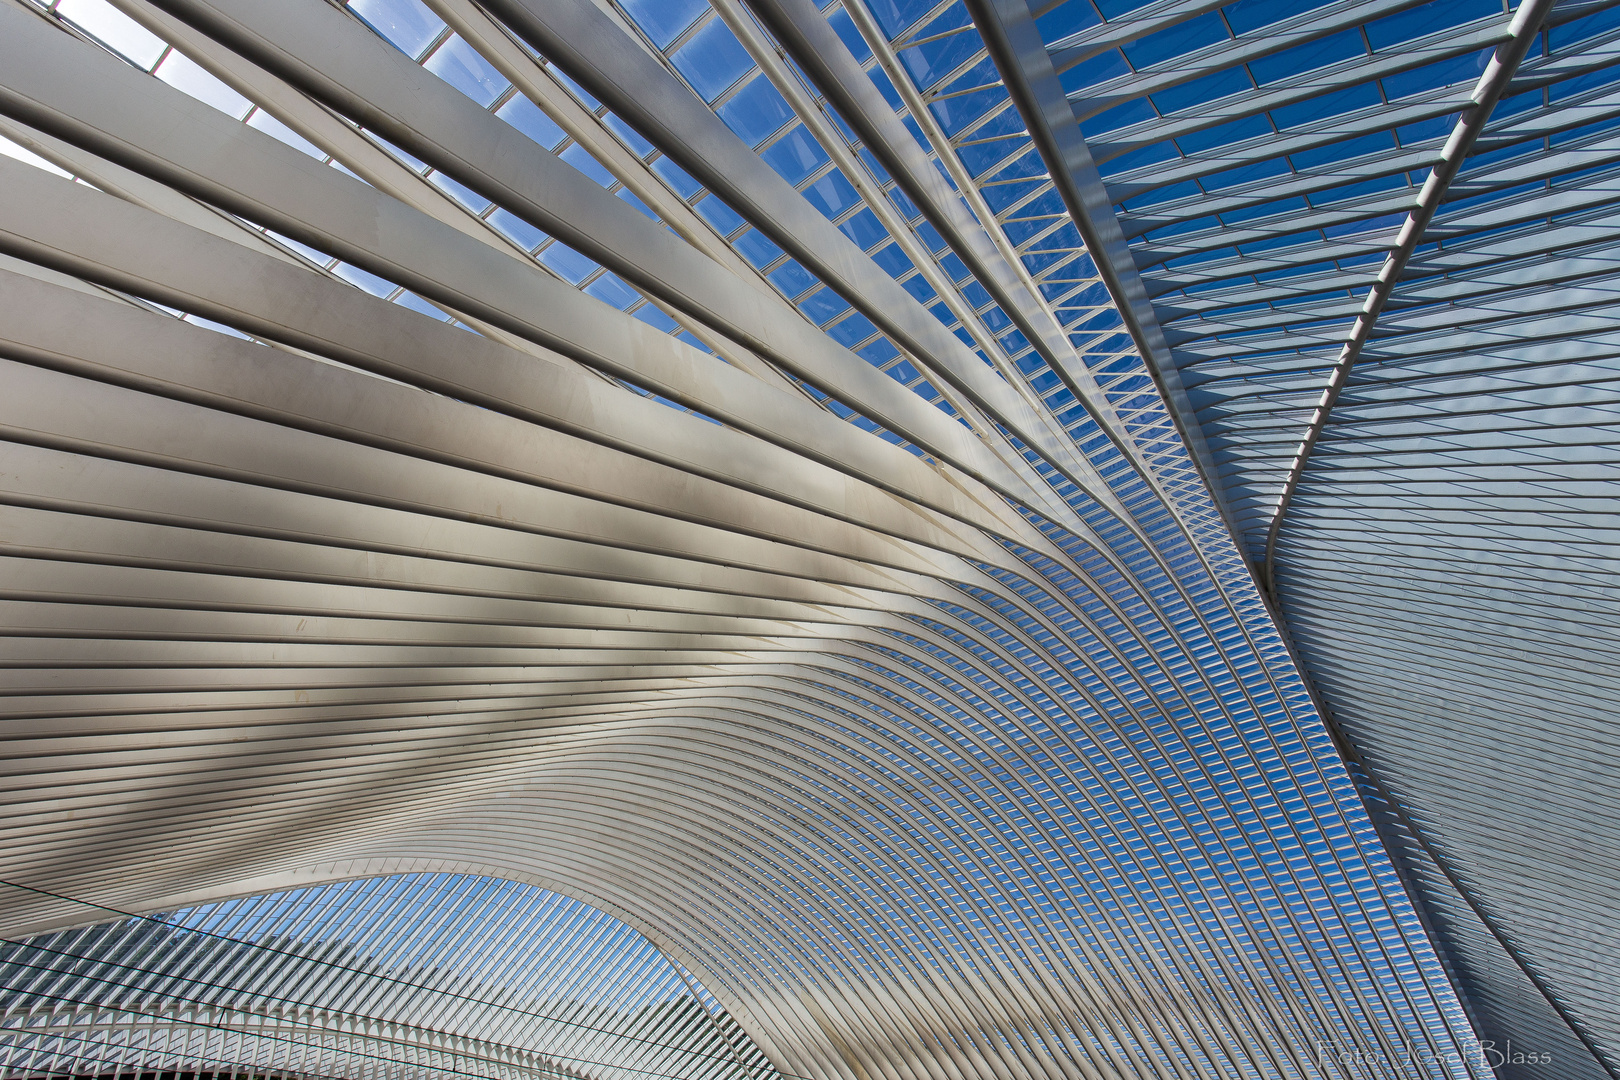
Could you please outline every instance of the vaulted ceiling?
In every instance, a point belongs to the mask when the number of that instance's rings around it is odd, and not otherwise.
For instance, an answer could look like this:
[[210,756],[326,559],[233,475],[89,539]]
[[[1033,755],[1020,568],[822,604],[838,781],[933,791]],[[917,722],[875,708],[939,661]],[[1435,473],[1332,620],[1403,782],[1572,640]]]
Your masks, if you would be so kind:
[[[393,887],[330,884],[371,878],[565,895],[649,948],[591,953],[600,982],[674,971],[738,1069],[759,1077],[1136,1077],[1488,1076],[1479,1038],[1550,1054],[1502,1076],[1600,1077],[1614,1062],[1614,821],[1604,540],[1613,489],[1603,292],[1608,16],[1604,4],[1155,3],[1122,12],[1087,3],[752,0],[8,0],[0,5],[0,510],[4,597],[0,917],[12,939],[121,916],[123,929],[30,940],[86,964],[153,933],[144,913],[184,911],[177,950],[231,898],[310,888],[358,911]],[[501,1075],[606,1068],[543,1024],[504,1044],[476,1008],[406,1040],[472,1039]],[[244,950],[298,926],[335,949],[356,924],[264,916]],[[666,1010],[645,1023],[668,1044],[699,1014]],[[261,1043],[239,1039],[219,1064],[267,1069]],[[408,996],[358,1021],[415,1025]],[[537,915],[533,964],[563,935]],[[415,1054],[400,1075],[444,1073],[444,1059]],[[25,994],[5,1016],[57,1015]],[[349,1017],[338,993],[297,999]]]

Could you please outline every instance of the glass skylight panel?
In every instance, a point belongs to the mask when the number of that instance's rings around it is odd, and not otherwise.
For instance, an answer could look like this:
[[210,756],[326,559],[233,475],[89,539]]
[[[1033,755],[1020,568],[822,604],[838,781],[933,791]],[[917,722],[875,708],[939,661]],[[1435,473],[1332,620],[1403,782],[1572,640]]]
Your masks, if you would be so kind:
[[[842,228],[857,244],[875,251],[884,246],[886,235],[876,217],[863,208],[859,197],[839,170],[828,167],[827,153],[802,125],[787,126],[785,133],[760,135],[773,123],[779,133],[792,119],[780,94],[754,66],[733,33],[716,18],[682,34],[672,51],[672,62],[694,85],[701,95],[712,100],[720,117],[752,143],[765,136],[770,142],[761,155],[791,182],[799,185],[813,204]],[[657,158],[653,167],[721,233],[736,241],[748,232],[741,217],[708,195],[667,159]],[[837,319],[841,307],[811,301],[815,310],[805,312],[820,325]],[[787,293],[804,308],[807,285]],[[923,395],[943,408],[950,408],[930,386]],[[880,365],[898,353],[892,346],[880,350]],[[956,320],[941,309],[941,319],[951,326]],[[929,385],[923,382],[914,384],[918,390]],[[626,9],[634,20],[639,12]],[[773,269],[768,265],[762,267],[769,275]]]
[[446,28],[445,23],[419,0],[349,0],[349,6],[369,25],[403,52],[414,59],[420,59],[430,46],[441,37]]
[[642,29],[657,48],[665,49],[703,15],[709,13],[710,7],[707,0],[621,0],[621,5],[637,25]]
[[514,94],[503,104],[495,110],[495,114],[516,128],[545,149],[554,150],[567,135],[560,126],[529,99],[521,94]]
[[712,18],[688,38],[670,56],[671,61],[690,86],[707,102],[711,102],[722,93],[740,82],[743,76],[755,67],[754,61],[729,27],[720,18]]
[[58,0],[50,6],[53,11],[144,70],[151,70],[163,56],[168,46],[165,42],[106,0]]
[[[656,221],[656,214],[554,120],[508,82],[491,63],[459,35],[447,33],[444,26],[414,0],[355,9],[365,23],[465,95],[486,108]],[[713,350],[641,298],[625,303],[623,293],[629,286],[619,280],[594,292],[591,285],[605,272],[597,263],[565,247],[534,226],[376,135],[370,137],[502,236],[530,254],[560,278],[670,332],[706,352]],[[561,72],[548,68],[551,74],[623,139],[629,131],[604,109]],[[709,214],[731,213],[716,202],[708,208]],[[635,151],[644,157],[645,142]]]
[[154,71],[158,78],[238,120],[246,119],[254,104],[182,53],[171,49]]
[[507,90],[510,84],[490,63],[460,36],[453,34],[443,40],[422,63],[423,67],[442,78],[481,106],[488,107]]

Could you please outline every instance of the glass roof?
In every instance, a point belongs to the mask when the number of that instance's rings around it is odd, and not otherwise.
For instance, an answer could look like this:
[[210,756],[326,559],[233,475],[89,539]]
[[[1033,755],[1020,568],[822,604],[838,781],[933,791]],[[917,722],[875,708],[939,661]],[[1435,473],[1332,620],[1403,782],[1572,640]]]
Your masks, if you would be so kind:
[[[1105,5],[1074,1],[1030,6],[1046,51],[1104,183],[1196,422],[1212,451],[1208,469],[1252,558],[1270,580],[1312,677],[1345,734],[1401,803],[1402,849],[1482,1032],[1551,1048],[1570,1075],[1614,1075],[1616,1014],[1560,926],[1584,925],[1612,902],[1537,850],[1499,842],[1513,828],[1578,837],[1616,812],[1610,800],[1592,801],[1583,778],[1604,756],[1612,709],[1590,696],[1612,673],[1605,659],[1576,675],[1565,658],[1608,655],[1587,621],[1615,605],[1610,589],[1591,590],[1610,530],[1606,482],[1612,478],[1612,307],[1605,284],[1612,247],[1617,10],[1612,3],[1278,3]],[[1380,274],[1392,285],[1358,353],[1345,349]],[[1500,755],[1521,755],[1538,779],[1521,784],[1488,776]],[[1408,222],[1422,194],[1435,209],[1415,235]],[[1443,155],[1461,163],[1441,180]]]

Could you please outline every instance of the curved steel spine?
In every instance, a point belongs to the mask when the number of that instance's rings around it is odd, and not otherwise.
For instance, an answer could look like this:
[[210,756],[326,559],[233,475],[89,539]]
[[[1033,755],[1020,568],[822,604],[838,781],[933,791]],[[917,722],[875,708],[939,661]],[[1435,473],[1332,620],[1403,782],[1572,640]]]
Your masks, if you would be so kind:
[[1508,40],[1497,47],[1471,97],[1473,104],[1460,115],[1401,230],[1367,296],[1327,380],[1327,384],[1287,472],[1278,505],[1266,534],[1264,563],[1267,586],[1274,594],[1276,589],[1273,567],[1278,534],[1308,459],[1349,376],[1384,307],[1452,183],[1540,31],[1553,5],[1551,0],[1527,0],[1518,7],[1507,29]]

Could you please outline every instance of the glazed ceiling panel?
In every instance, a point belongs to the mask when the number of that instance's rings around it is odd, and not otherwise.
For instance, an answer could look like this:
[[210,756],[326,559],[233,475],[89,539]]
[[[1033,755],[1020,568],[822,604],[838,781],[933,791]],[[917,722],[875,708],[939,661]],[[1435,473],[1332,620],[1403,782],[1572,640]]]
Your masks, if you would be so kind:
[[[1117,220],[1092,217],[1101,174],[1052,170],[964,7],[498,0],[122,0],[0,4],[0,325],[6,777],[0,826],[0,900],[10,937],[83,924],[86,901],[122,912],[203,911],[232,898],[384,874],[466,874],[556,891],[627,925],[698,982],[779,1072],[793,1077],[1316,1077],[1356,1067],[1376,1076],[1487,1076],[1466,1016],[1353,782],[1205,481],[1225,445],[1165,405],[1193,394],[1153,350],[1185,343],[1150,305]],[[514,1047],[540,1062],[581,1057],[538,1027]],[[475,1023],[412,1036],[495,1039]]]

